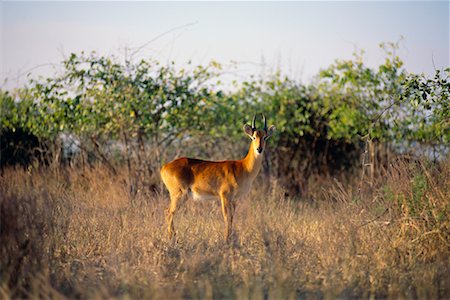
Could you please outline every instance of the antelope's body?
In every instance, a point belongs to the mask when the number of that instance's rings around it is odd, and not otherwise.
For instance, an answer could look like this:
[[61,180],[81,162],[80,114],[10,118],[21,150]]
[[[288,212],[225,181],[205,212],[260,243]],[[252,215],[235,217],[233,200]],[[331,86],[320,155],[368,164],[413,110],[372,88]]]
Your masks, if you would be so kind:
[[170,205],[166,212],[167,216],[169,237],[175,234],[173,222],[173,217],[180,199],[184,197],[190,191],[194,199],[216,198],[221,200],[223,217],[226,225],[225,232],[226,239],[228,240],[231,230],[236,199],[242,197],[249,192],[255,179],[259,172],[262,164],[263,152],[265,145],[265,141],[275,130],[273,125],[268,131],[266,126],[266,122],[263,130],[255,130],[255,118],[253,118],[253,128],[246,124],[243,131],[253,139],[248,152],[245,158],[240,160],[210,161],[184,157],[176,159],[163,166],[160,172],[162,179],[170,194]]

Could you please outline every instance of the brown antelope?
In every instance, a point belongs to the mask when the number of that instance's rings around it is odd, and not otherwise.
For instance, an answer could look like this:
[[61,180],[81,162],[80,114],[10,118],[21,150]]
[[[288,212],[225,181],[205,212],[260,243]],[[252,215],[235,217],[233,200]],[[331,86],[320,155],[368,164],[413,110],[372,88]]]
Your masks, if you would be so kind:
[[255,179],[261,168],[266,141],[275,132],[275,126],[267,127],[266,119],[263,114],[264,128],[261,130],[256,129],[255,123],[256,119],[256,114],[253,119],[252,126],[245,124],[243,128],[245,133],[252,139],[247,156],[241,160],[209,161],[184,157],[176,159],[164,165],[160,171],[161,177],[170,194],[170,205],[166,212],[169,237],[173,237],[176,234],[173,222],[174,215],[179,201],[182,198],[190,191],[194,199],[216,198],[221,200],[222,210],[225,226],[225,239],[228,240],[232,229],[233,215],[237,198],[244,196],[250,189]]

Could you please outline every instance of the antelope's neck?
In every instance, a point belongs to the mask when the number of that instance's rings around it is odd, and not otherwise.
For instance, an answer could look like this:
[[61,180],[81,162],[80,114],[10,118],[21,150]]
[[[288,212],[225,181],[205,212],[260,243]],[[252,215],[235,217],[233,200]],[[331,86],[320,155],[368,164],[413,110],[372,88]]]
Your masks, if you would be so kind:
[[247,172],[249,173],[251,178],[254,179],[257,175],[259,172],[261,168],[263,156],[263,154],[256,154],[256,152],[253,146],[253,141],[250,145],[248,152],[246,156],[243,160],[243,164],[246,171]]

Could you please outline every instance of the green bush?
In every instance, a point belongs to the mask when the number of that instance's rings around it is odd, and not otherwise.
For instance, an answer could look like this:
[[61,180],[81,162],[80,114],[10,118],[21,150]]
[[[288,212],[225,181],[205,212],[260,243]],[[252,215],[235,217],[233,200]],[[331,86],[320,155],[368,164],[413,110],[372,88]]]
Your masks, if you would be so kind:
[[[226,90],[220,85],[221,67],[216,61],[206,66],[187,65],[184,69],[177,69],[174,64],[162,65],[155,61],[121,62],[117,58],[100,56],[96,54],[73,54],[63,62],[63,71],[59,75],[30,81],[27,87],[11,93],[1,90],[2,129],[14,130],[20,128],[60,148],[61,135],[75,139],[87,162],[98,161],[107,165],[113,173],[118,162],[111,158],[119,149],[130,173],[130,182],[139,180],[139,172],[146,170],[149,176],[165,161],[172,158],[173,148],[192,148],[192,140],[211,141],[216,145],[227,145],[231,152],[237,152],[236,139],[243,140],[242,125],[250,120],[255,113],[264,112],[269,123],[277,125],[277,133],[271,140],[269,150],[272,168],[268,171],[276,176],[289,178],[289,187],[296,191],[304,190],[311,175],[317,173],[333,175],[358,164],[366,142],[384,144],[390,149],[405,151],[411,144],[438,147],[444,154],[448,152],[447,144],[450,139],[449,82],[450,69],[437,72],[433,79],[407,72],[400,58],[394,55],[397,43],[382,44],[387,59],[375,69],[364,64],[363,53],[356,53],[353,59],[337,61],[320,72],[311,84],[302,84],[278,73],[267,77],[235,83],[232,89]],[[202,156],[212,156],[214,150],[207,150]]]

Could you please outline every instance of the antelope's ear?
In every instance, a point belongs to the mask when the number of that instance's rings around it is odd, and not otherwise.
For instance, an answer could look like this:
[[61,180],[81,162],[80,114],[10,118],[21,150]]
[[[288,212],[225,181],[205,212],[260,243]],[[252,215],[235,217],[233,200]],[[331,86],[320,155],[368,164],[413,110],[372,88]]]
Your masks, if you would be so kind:
[[250,125],[246,124],[245,124],[243,128],[244,132],[253,140],[254,140],[253,133],[253,129]]
[[273,125],[271,125],[267,131],[267,138],[268,138],[276,131],[276,127]]

